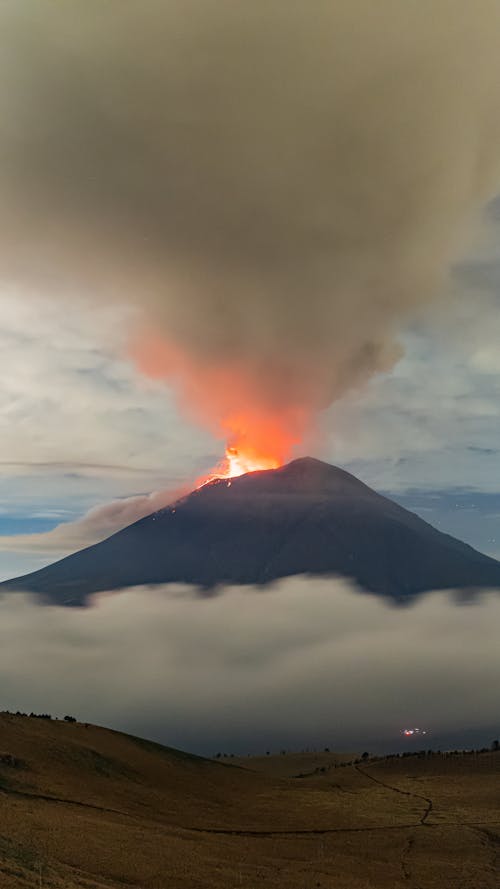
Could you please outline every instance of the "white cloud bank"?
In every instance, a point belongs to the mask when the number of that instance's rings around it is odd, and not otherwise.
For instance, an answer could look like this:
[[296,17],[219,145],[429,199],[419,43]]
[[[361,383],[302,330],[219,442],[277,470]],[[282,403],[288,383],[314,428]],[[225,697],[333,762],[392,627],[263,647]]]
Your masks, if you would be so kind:
[[400,729],[407,724],[426,726],[430,740],[439,733],[492,726],[498,719],[500,595],[484,594],[475,604],[458,605],[447,595],[436,593],[419,600],[411,609],[393,609],[377,598],[353,592],[345,582],[296,578],[280,582],[265,591],[229,589],[215,598],[201,598],[187,587],[139,588],[97,597],[92,608],[80,610],[41,606],[25,595],[7,595],[0,599],[0,678],[3,708],[75,714],[82,719],[144,733],[170,744],[207,752],[231,742],[234,750],[265,749],[268,744],[298,746],[316,742],[340,747],[378,737],[397,746]]

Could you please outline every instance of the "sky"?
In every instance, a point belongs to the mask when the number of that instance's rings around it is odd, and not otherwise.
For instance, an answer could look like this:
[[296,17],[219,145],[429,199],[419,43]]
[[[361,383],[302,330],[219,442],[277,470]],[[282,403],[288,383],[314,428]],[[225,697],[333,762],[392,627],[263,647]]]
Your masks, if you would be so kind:
[[[305,454],[339,465],[435,525],[500,559],[500,8],[496,0],[341,1],[236,3],[231,0],[87,0],[81,5],[2,0],[0,18],[0,580],[21,575],[113,533],[188,491],[220,462],[228,444],[271,465]],[[0,674],[4,707],[67,710],[201,751],[215,745],[304,744],[312,733],[320,744],[354,744],[356,734],[380,744],[393,743],[404,723],[417,720],[442,733],[489,732],[496,694],[498,599],[487,595],[468,607],[436,593],[401,611],[333,581],[327,586],[298,579],[267,592],[227,590],[209,602],[184,589],[136,590],[98,598],[87,611],[46,608],[19,596],[0,598]],[[208,707],[207,684],[221,692]],[[340,671],[350,679],[344,687],[332,680]],[[341,733],[335,712],[342,712],[347,727]],[[297,726],[297,709],[309,723]]]

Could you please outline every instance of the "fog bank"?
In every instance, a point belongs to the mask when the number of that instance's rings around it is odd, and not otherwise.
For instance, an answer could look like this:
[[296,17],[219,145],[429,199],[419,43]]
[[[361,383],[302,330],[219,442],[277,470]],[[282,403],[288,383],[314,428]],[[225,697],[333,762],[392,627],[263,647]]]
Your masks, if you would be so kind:
[[431,594],[407,609],[393,609],[378,599],[355,592],[344,582],[295,578],[278,583],[266,591],[229,589],[212,598],[201,598],[187,587],[139,588],[96,597],[92,608],[84,610],[40,606],[27,596],[7,594],[0,601],[0,675],[3,709],[73,714],[81,719],[144,734],[171,745],[206,753],[229,748],[228,753],[318,745],[356,749],[377,738],[388,750],[400,745],[400,730],[408,725],[427,728],[426,746],[447,733],[460,738],[498,724],[498,699],[500,600],[498,592],[485,594],[473,604],[465,605],[442,593]]

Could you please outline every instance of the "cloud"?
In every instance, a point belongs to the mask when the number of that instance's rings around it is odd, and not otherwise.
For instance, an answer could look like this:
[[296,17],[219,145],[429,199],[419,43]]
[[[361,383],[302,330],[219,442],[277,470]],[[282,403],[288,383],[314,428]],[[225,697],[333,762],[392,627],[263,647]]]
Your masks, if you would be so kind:
[[277,583],[267,591],[228,589],[216,597],[203,598],[187,587],[139,588],[96,598],[93,607],[83,610],[41,606],[23,595],[5,595],[0,601],[0,677],[4,708],[73,713],[83,719],[148,734],[165,742],[209,753],[229,743],[242,752],[276,746],[303,746],[315,743],[355,749],[369,738],[382,740],[386,747],[398,746],[399,730],[408,724],[428,728],[429,743],[446,733],[493,726],[498,717],[498,693],[500,596],[486,593],[473,604],[460,605],[438,592],[418,601],[411,609],[394,609],[377,599],[352,590],[345,582],[296,578]]
[[201,435],[186,444],[190,426],[178,418],[166,388],[141,377],[123,357],[126,334],[126,312],[118,307],[97,309],[81,303],[73,303],[69,311],[62,312],[59,301],[7,290],[0,297],[0,347],[2,355],[2,372],[0,379],[0,470],[4,476],[50,472],[66,475],[76,473],[98,476],[135,475],[135,491],[140,483],[138,476],[159,478],[164,473],[179,478],[182,472],[179,463],[172,464],[179,438],[188,461],[191,453],[200,460],[200,450],[206,443]]
[[59,301],[5,290],[0,296],[0,349],[3,357],[0,378],[0,475],[2,479],[2,503],[17,513],[31,497],[31,508],[69,508],[73,516],[111,499],[161,487],[177,488],[186,478],[193,479],[213,463],[216,444],[177,416],[170,394],[165,386],[144,379],[123,357],[124,312],[118,308],[97,310],[75,302],[63,313]]
[[[494,277],[482,290],[474,285],[469,263],[457,268],[453,282],[454,311],[435,307],[404,332],[405,357],[391,373],[372,381],[369,386],[340,401],[324,416],[325,448],[332,460],[342,462],[376,487],[395,491],[415,486],[428,488],[468,486],[483,491],[494,491],[500,423],[500,378],[486,358],[493,355],[500,333],[499,279]],[[498,227],[494,251],[498,252]]]
[[413,4],[362,0],[304,5],[271,0],[264,6],[217,0],[145,0],[139,5],[89,0],[77,13],[73,5],[42,6],[32,2],[2,4],[0,85],[2,104],[2,256],[4,277],[66,298],[91,293],[98,302],[134,305],[139,322],[159,335],[161,344],[155,359],[149,338],[140,347],[141,365],[150,373],[170,375],[187,402],[213,427],[244,428],[243,402],[255,429],[259,412],[299,434],[315,411],[374,373],[390,368],[401,353],[396,340],[400,325],[443,287],[447,265],[461,244],[463,229],[498,185],[500,171],[498,102],[500,9],[494,0],[424,0]]

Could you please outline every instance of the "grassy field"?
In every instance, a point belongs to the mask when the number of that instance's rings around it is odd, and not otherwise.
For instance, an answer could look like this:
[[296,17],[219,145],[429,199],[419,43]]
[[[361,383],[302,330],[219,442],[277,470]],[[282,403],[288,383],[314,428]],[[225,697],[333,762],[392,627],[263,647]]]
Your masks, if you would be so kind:
[[66,889],[252,889],[263,887],[282,889],[478,889],[497,889],[500,885],[500,754],[391,759],[346,766],[335,754],[309,754],[216,761],[205,760],[98,727],[2,714],[0,718],[0,888],[47,887]]

